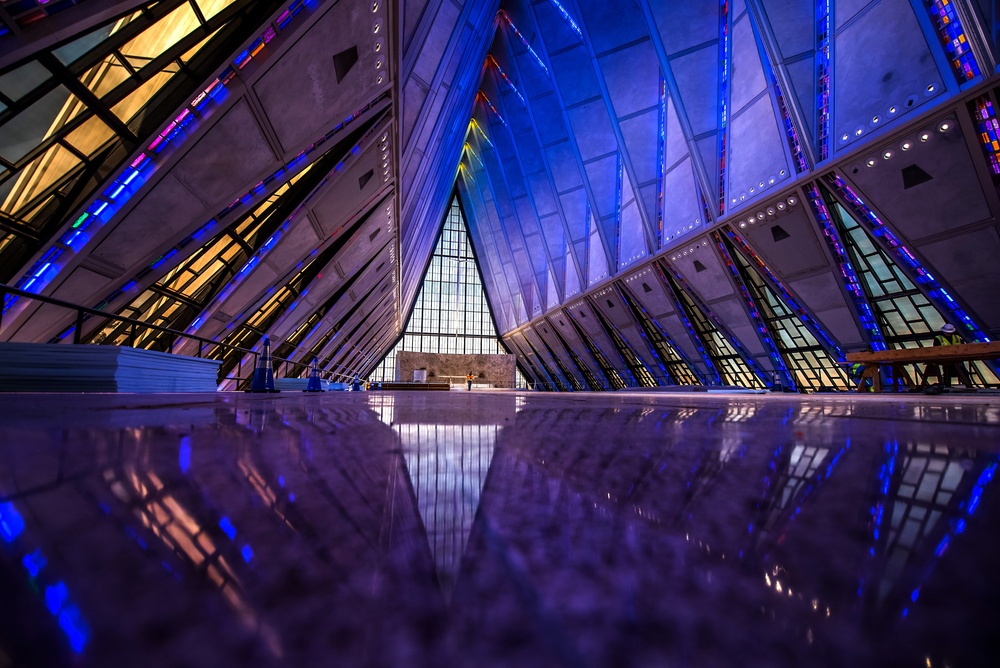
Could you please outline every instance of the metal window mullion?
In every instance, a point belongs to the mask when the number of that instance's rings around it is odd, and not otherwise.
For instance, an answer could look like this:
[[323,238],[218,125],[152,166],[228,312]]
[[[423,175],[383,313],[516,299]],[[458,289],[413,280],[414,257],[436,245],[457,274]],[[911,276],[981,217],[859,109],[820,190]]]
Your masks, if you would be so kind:
[[117,48],[108,55],[114,55],[123,68],[127,70],[131,77],[138,77],[139,75],[138,70],[135,69],[124,54]]
[[38,242],[41,238],[34,229],[26,224],[9,217],[4,214],[0,214],[0,229],[4,230],[19,237],[29,239]]
[[[142,13],[142,18],[131,21],[80,58],[69,65],[69,69],[76,76],[81,75],[103,60],[114,51],[118,51],[123,46],[154,26],[161,19],[167,16],[188,0],[161,0],[163,1],[148,4],[138,10]],[[136,10],[131,10],[128,15],[134,14]],[[101,28],[94,28],[90,33]]]
[[[12,165],[10,178],[15,178],[28,166],[39,157],[43,155],[52,147],[92,118],[94,113],[85,105],[84,109],[75,117],[61,126],[53,133],[45,137],[32,149]],[[90,161],[90,156],[85,160]]]
[[38,57],[38,61],[55,74],[64,86],[79,99],[97,116],[122,138],[132,144],[139,144],[139,139],[101,100],[67,68],[51,54],[42,54]]
[[207,25],[207,21],[204,15],[199,6],[195,0],[189,0],[189,4],[191,5],[192,9],[196,16],[200,24],[203,28]]

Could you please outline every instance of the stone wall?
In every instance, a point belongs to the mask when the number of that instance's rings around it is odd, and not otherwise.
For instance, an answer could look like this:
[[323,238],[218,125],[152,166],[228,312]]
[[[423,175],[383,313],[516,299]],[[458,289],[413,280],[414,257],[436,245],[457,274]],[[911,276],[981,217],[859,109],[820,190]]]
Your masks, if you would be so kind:
[[515,355],[471,355],[408,352],[399,352],[396,357],[399,381],[408,382],[413,380],[413,371],[417,369],[427,369],[427,382],[450,382],[456,384],[464,384],[466,374],[470,372],[476,377],[474,385],[488,385],[492,387],[513,387],[515,382]]

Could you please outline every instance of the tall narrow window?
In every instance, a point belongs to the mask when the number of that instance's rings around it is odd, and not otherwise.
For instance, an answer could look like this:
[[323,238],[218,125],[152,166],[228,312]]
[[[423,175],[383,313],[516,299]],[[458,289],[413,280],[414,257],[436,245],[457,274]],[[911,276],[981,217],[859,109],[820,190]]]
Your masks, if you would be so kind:
[[559,340],[563,348],[568,354],[573,363],[591,390],[598,391],[604,389],[604,386],[595,375],[574,350],[567,342],[557,329],[553,327],[553,331]]
[[662,273],[673,294],[675,301],[693,330],[697,339],[725,384],[762,389],[764,385],[758,373],[751,367],[740,353],[698,305],[690,294],[678,284],[678,278],[668,270]]
[[[880,246],[852,213],[823,188],[822,192],[829,210],[852,263],[860,279],[861,285],[876,317],[885,342],[890,349],[932,346],[935,334],[949,318],[938,309],[889,253]],[[970,378],[976,386],[996,386],[1000,380],[987,363],[978,361],[970,363]],[[961,326],[960,313],[952,315],[952,321]]]
[[667,372],[673,384],[682,385],[696,385],[701,383],[695,371],[655,321],[625,289],[620,293],[625,304],[630,308],[646,339],[660,363]]
[[568,371],[566,367],[548,344],[542,338],[542,342],[550,356],[552,358],[562,374],[568,381],[574,391],[579,391],[583,390],[583,386],[579,379]]
[[580,326],[567,311],[567,318],[576,330],[579,337],[583,342],[590,353],[591,357],[596,361],[598,367],[612,389],[616,390],[620,389],[624,389],[627,385],[618,372],[611,364],[598,345]]
[[642,387],[656,387],[657,383],[645,365],[632,350],[614,325],[607,320],[600,311],[592,306],[594,313],[610,338],[626,366],[634,385]]
[[[788,294],[782,295],[763,278],[756,267],[767,268],[756,255],[752,256],[755,261],[752,265],[742,253],[754,253],[739,236],[730,230],[722,233],[714,232],[713,236],[725,255],[726,261],[738,282],[746,289],[745,296],[749,305],[769,332],[774,344],[798,389],[802,390],[849,389],[849,383],[842,361],[831,355],[832,343],[827,337],[827,346],[820,342],[803,320],[807,316],[800,309],[794,310]],[[809,317],[809,322],[818,328],[818,324]]]

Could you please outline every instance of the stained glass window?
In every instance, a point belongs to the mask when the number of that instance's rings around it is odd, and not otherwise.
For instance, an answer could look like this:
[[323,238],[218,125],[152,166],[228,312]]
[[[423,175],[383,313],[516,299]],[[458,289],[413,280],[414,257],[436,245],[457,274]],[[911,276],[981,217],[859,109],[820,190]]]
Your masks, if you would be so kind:
[[869,301],[873,305],[887,344],[891,347],[915,347],[932,344],[935,332],[945,323],[945,319],[886,252],[877,246],[865,230],[845,208],[827,194],[827,205],[838,227],[853,264],[860,277]]
[[696,385],[701,383],[696,373],[656,322],[640,304],[624,289],[621,294],[624,302],[629,307],[640,326],[644,336],[662,366],[668,372],[671,383],[681,385]]
[[536,347],[526,338],[524,338],[534,358],[540,365],[546,377],[552,385],[546,388],[558,391],[567,391],[567,388],[560,375],[553,370],[546,362]]
[[596,362],[601,372],[605,377],[610,388],[616,390],[625,388],[627,385],[618,372],[612,365],[598,345],[579,325],[568,312],[566,314],[569,321],[576,330],[581,341],[583,341],[591,356]]
[[942,44],[947,51],[949,62],[958,81],[963,83],[980,75],[980,69],[972,50],[955,7],[951,0],[924,0],[936,31]]
[[571,384],[573,390],[578,391],[583,390],[583,386],[579,379],[573,374],[569,372],[560,359],[545,340],[540,337],[540,339],[550,357],[555,363],[563,377]]
[[[248,0],[219,0],[201,4],[172,0],[152,4],[87,32],[51,51],[40,51],[30,59],[0,73],[0,230],[7,233],[0,238],[0,280],[9,281],[31,254],[47,243],[72,211],[99,186],[100,176],[112,170],[177,106],[175,96],[192,92],[221,61],[236,33],[257,29],[264,4]],[[39,19],[55,6],[38,5]]]
[[[822,191],[829,211],[860,280],[868,301],[877,319],[886,344],[890,348],[913,348],[933,345],[934,335],[948,319],[942,313],[915,284],[908,275],[886,250],[876,243],[865,227],[860,224],[857,218],[824,188]],[[977,361],[970,364],[970,378],[977,386],[996,386],[1000,380],[987,363]],[[958,326],[962,322],[952,322]],[[973,337],[967,336],[966,341]]]
[[599,310],[592,304],[593,311],[616,347],[631,376],[633,385],[644,387],[657,387],[657,382],[645,365],[631,349],[615,326],[606,319]]
[[663,273],[677,304],[684,314],[700,344],[725,384],[764,389],[764,384],[760,377],[748,364],[741,354],[720,330],[713,320],[705,314],[691,295],[678,283],[679,279],[668,270]]
[[978,131],[981,146],[990,166],[991,171],[995,180],[1000,180],[1000,127],[991,97],[986,93],[969,103],[969,108]]
[[[809,317],[800,309],[793,310],[795,304],[790,302],[790,295],[779,295],[777,290],[764,279],[743,253],[752,253],[739,236],[730,232],[725,236],[716,233],[716,238],[725,242],[727,257],[732,259],[740,282],[746,287],[748,295],[766,326],[798,389],[802,390],[849,389],[849,383],[844,365],[832,356],[830,352],[802,320]],[[753,254],[752,259],[758,263],[763,262]]]
[[603,389],[603,386],[588,366],[583,361],[572,347],[566,341],[555,327],[551,329],[559,339],[562,346],[568,354],[573,363],[584,379],[590,389],[596,391]]
[[[166,274],[119,311],[120,315],[174,329],[184,329],[222,289],[284,219],[288,212],[289,200],[295,199],[294,193],[279,206],[279,202],[309,171],[308,167],[281,187],[245,217],[229,226],[225,231]],[[128,337],[127,325],[109,324],[85,337],[85,341],[96,343],[115,341],[120,344]],[[148,349],[169,350],[171,342],[169,336],[153,330],[146,330],[134,341],[134,346]]]

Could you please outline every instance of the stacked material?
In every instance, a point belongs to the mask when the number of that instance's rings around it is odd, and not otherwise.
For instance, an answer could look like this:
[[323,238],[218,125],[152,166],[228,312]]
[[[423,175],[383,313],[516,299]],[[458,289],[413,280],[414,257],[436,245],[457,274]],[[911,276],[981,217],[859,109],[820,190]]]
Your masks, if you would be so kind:
[[[304,391],[307,389],[309,378],[274,378],[275,389],[281,391]],[[331,391],[331,382],[321,379],[321,386],[324,391]]]
[[217,389],[220,361],[124,347],[91,345],[0,343],[0,392],[213,392]]

